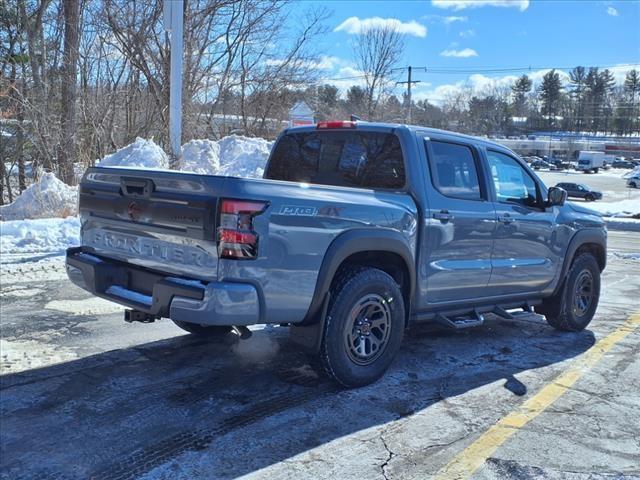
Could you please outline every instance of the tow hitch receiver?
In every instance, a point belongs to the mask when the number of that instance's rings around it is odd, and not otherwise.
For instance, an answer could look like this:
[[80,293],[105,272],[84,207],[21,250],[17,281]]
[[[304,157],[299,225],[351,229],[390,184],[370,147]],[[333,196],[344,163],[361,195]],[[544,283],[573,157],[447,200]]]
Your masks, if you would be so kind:
[[124,313],[124,318],[125,322],[130,323],[135,322],[148,323],[152,323],[157,319],[152,315],[141,311],[135,310],[131,310],[127,309]]

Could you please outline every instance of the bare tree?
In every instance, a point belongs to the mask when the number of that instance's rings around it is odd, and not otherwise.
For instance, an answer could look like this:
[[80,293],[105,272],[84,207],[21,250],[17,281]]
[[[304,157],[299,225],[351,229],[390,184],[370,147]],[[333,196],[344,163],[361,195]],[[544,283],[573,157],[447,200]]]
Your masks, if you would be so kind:
[[378,105],[382,97],[389,92],[390,78],[393,68],[400,59],[404,49],[404,41],[400,32],[392,26],[372,27],[364,29],[359,35],[355,43],[355,57],[358,68],[364,74],[368,119],[374,119]]
[[76,124],[77,71],[78,69],[79,47],[79,0],[63,0],[64,22],[64,44],[63,71],[61,81],[61,132],[58,157],[59,169],[62,180],[69,184],[75,184],[74,163],[76,156],[76,146],[75,142]]

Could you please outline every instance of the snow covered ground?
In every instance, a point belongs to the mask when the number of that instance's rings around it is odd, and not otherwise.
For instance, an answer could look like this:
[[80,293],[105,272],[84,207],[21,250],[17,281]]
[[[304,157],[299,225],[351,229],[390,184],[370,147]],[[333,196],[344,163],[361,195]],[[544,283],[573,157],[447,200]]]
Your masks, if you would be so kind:
[[588,205],[588,208],[594,210],[607,217],[623,217],[640,216],[640,198],[629,199],[609,202],[604,201],[600,202],[593,202]]
[[79,245],[79,230],[80,226],[78,216],[64,218],[54,218],[19,220],[0,222],[0,250],[2,254],[2,260],[4,264],[8,254],[40,254],[64,251],[68,247]]

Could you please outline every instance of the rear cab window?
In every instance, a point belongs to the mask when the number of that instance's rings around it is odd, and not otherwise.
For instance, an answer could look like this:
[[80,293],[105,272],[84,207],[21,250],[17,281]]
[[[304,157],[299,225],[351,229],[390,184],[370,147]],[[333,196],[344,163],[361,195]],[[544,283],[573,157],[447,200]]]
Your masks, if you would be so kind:
[[442,194],[449,197],[467,200],[483,200],[483,195],[479,175],[478,164],[471,148],[466,145],[456,143],[434,140],[430,140],[431,152],[428,156],[432,182],[435,188]]
[[405,167],[402,151],[398,137],[393,133],[349,130],[351,131],[331,131],[291,133],[283,135],[277,143],[265,173],[265,178],[269,179],[327,185],[374,189],[403,189],[405,185]]

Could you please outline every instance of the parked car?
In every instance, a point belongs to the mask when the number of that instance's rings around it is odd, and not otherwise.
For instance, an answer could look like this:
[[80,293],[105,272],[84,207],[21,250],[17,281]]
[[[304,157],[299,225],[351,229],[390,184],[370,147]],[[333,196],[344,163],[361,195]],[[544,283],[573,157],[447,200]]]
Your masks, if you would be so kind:
[[531,167],[535,170],[543,169],[551,169],[552,165],[543,160],[539,159],[536,160],[535,160],[531,163]]
[[627,179],[627,186],[633,188],[640,188],[640,173],[636,173]]
[[632,169],[636,167],[635,166],[631,161],[617,159],[613,161],[611,166],[614,168]]
[[562,170],[571,168],[571,164],[569,162],[562,160],[558,158],[551,158],[549,161],[550,164],[554,166],[556,170]]
[[564,189],[567,193],[569,198],[581,198],[587,201],[593,201],[597,200],[602,199],[603,195],[602,192],[596,191],[591,189],[587,186],[583,184],[563,182],[564,183],[558,183],[556,187]]
[[519,157],[504,146],[477,138],[421,127],[379,123],[334,121],[284,130],[275,143],[261,180],[167,171],[92,167],[83,176],[79,190],[81,245],[66,251],[67,274],[73,282],[97,296],[126,306],[125,320],[148,323],[165,316],[190,333],[203,336],[250,335],[248,325],[270,323],[289,326],[293,340],[318,357],[327,375],[348,388],[366,385],[382,376],[399,350],[408,325],[420,321],[433,321],[455,330],[481,325],[487,312],[512,319],[516,308],[545,314],[547,323],[561,331],[581,331],[590,323],[597,308],[601,275],[606,263],[606,232],[602,218],[593,211],[565,202],[566,191],[545,185]]

